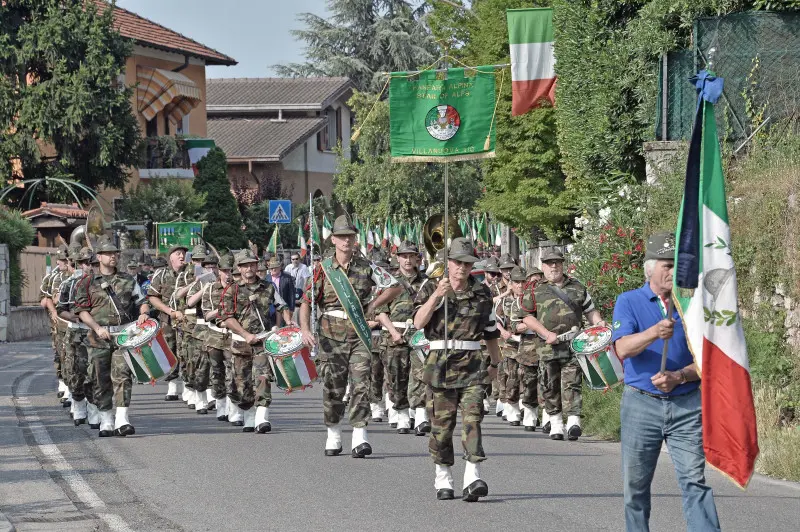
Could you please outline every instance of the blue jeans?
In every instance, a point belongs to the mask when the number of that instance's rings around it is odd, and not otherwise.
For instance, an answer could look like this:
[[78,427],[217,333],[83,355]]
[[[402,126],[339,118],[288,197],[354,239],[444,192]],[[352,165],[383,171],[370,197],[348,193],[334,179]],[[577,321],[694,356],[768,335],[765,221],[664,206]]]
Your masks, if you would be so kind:
[[621,410],[621,436],[626,530],[630,532],[649,531],[649,520],[651,508],[651,485],[662,446],[662,442],[666,441],[682,494],[684,515],[689,531],[719,531],[720,527],[711,487],[706,485],[704,474],[705,458],[702,439],[701,404],[700,390],[667,399],[660,399],[644,395],[626,385],[623,395]]

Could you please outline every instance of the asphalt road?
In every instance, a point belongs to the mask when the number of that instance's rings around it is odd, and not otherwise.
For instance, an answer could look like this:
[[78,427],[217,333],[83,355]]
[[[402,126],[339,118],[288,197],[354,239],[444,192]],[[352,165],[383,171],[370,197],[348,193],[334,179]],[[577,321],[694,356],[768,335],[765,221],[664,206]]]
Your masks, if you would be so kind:
[[[323,456],[325,430],[322,420],[320,387],[287,396],[277,390],[271,413],[273,432],[265,435],[245,434],[210,415],[199,416],[178,402],[164,403],[165,386],[135,385],[131,414],[136,436],[101,439],[85,425],[75,428],[55,397],[56,383],[47,341],[0,345],[0,529],[35,530],[405,530],[412,529],[465,530],[469,529],[623,530],[619,445],[583,439],[577,442],[555,442],[538,432],[532,434],[508,426],[492,415],[484,423],[484,445],[489,458],[481,471],[489,486],[489,496],[480,502],[436,501],[433,487],[434,467],[427,453],[427,438],[397,435],[385,423],[369,425],[373,456],[359,461],[346,454],[331,459]],[[756,477],[744,493],[716,472],[706,472],[714,491],[724,530],[796,530],[800,516],[800,485]],[[663,453],[653,486],[652,530],[672,531],[684,529],[680,496],[668,454]],[[464,466],[458,460],[454,472],[459,493]],[[349,430],[344,433],[344,446],[349,449]]]

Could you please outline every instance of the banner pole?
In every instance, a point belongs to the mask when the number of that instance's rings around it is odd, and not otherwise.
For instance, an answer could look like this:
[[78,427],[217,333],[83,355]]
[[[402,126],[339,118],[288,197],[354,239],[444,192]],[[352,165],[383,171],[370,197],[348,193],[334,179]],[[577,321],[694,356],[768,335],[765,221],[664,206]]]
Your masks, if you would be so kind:
[[[664,340],[664,344],[663,345],[660,372],[664,373],[666,369],[666,365],[668,350],[668,340]],[[672,320],[672,316],[674,311],[674,301],[672,296],[670,296],[667,315],[667,319]]]
[[[449,162],[445,159],[444,166],[444,253],[444,269],[443,278],[449,278],[448,263],[449,231]],[[447,294],[446,293],[444,303],[444,354],[446,359],[448,355],[448,329],[449,323]]]

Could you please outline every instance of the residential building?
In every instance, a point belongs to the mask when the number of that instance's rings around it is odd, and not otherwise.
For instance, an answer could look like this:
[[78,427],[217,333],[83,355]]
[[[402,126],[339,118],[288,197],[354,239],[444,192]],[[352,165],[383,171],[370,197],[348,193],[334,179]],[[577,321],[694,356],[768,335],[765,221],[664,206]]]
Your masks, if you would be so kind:
[[330,197],[333,190],[333,178],[337,171],[337,147],[341,145],[343,156],[349,159],[352,121],[351,111],[346,102],[352,94],[353,85],[348,78],[242,78],[208,79],[207,88],[208,135],[226,152],[228,163],[228,175],[234,192],[240,200],[247,202],[256,196],[260,186],[272,179],[278,179],[284,189],[290,192],[290,199],[297,204],[307,202],[309,195]]

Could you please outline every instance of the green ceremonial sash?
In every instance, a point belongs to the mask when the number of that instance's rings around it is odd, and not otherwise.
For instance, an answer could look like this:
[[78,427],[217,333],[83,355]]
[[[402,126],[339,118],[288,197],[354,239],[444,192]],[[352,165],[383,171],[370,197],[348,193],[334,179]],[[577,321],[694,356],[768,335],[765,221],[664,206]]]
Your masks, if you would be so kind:
[[361,303],[354,290],[346,274],[339,268],[333,268],[332,258],[330,257],[321,262],[324,273],[331,283],[337,297],[360,339],[367,349],[371,351],[372,345],[371,331],[366,320]]

